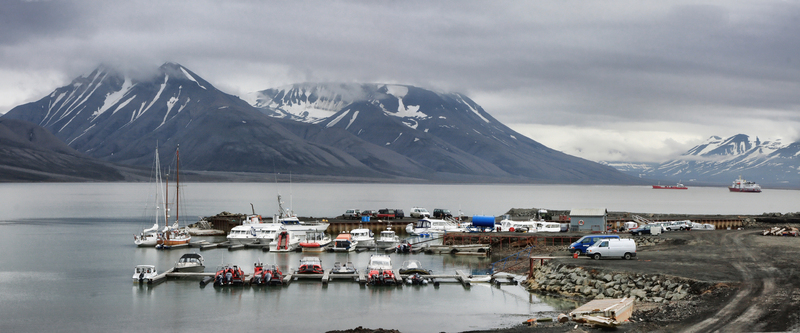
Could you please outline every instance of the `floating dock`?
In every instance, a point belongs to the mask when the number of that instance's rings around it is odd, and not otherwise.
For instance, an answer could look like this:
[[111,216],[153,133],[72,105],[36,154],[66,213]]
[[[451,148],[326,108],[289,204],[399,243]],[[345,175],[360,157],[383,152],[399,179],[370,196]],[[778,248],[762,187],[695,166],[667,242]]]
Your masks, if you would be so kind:
[[[480,282],[496,284],[498,286],[504,283],[501,280],[506,279],[508,284],[517,284],[512,275],[503,273],[498,273],[494,275],[488,275],[472,276],[460,270],[456,270],[454,274],[440,274],[422,275],[423,278],[430,281],[436,286],[441,282],[449,282],[460,283],[465,288],[469,288],[471,284]],[[360,271],[356,274],[334,274],[333,269],[329,269],[322,274],[302,274],[288,273],[283,276],[283,285],[288,286],[291,282],[299,280],[316,280],[321,282],[323,286],[327,286],[329,282],[338,280],[356,282],[362,285],[367,284],[367,275],[364,271]],[[179,279],[200,279],[201,286],[212,283],[216,272],[174,272],[174,267],[167,271],[158,275],[146,283],[149,285],[154,285],[164,281],[168,278]],[[406,280],[411,274],[400,274],[398,270],[393,270],[395,277],[395,283],[398,287],[404,285]],[[249,286],[252,273],[244,276],[242,286]]]

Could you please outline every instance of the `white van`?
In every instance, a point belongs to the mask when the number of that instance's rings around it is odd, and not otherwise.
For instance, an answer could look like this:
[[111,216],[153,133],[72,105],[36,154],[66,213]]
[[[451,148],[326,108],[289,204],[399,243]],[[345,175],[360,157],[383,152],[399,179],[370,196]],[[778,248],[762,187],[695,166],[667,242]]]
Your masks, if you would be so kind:
[[626,259],[630,259],[636,256],[636,242],[632,239],[603,239],[596,242],[585,251],[586,255],[595,259],[600,259],[603,257],[617,257]]

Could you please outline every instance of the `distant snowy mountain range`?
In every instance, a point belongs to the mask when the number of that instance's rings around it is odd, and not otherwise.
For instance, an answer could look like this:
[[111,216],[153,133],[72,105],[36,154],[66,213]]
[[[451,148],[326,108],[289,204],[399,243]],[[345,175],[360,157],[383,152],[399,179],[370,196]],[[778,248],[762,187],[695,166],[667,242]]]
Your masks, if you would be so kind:
[[551,183],[631,184],[642,182],[606,166],[552,150],[512,130],[496,120],[472,100],[458,93],[438,93],[412,86],[376,84],[329,84],[307,83],[260,91],[246,97],[252,104],[221,91],[192,71],[178,64],[166,63],[148,78],[133,78],[104,65],[37,101],[16,107],[2,118],[24,120],[45,128],[70,147],[93,158],[126,165],[149,166],[157,144],[165,162],[180,144],[182,167],[189,170],[234,172],[285,173],[355,177],[396,181],[413,180],[476,182],[528,182]]
[[767,186],[780,187],[800,187],[800,141],[784,145],[780,140],[762,141],[757,137],[753,139],[743,133],[726,138],[713,136],[701,144],[694,147],[675,159],[659,164],[616,162],[601,162],[625,173],[639,177],[674,182],[681,181],[687,184],[693,182],[703,184],[728,184],[740,176]]

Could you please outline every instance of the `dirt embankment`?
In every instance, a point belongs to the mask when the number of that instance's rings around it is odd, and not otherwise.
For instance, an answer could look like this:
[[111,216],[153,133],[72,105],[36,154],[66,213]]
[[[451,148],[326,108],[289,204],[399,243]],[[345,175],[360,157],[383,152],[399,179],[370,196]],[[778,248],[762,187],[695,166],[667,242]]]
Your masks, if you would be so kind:
[[[594,260],[584,257],[575,259],[567,256],[564,251],[553,253],[563,258],[551,260],[550,265],[563,266],[596,272],[636,276],[649,275],[672,277],[685,281],[691,285],[691,293],[685,298],[672,299],[654,298],[648,295],[638,302],[630,323],[624,325],[618,330],[625,332],[742,332],[791,331],[800,329],[800,271],[796,268],[800,260],[797,255],[800,251],[800,237],[761,236],[759,229],[732,230],[672,232],[659,236],[666,241],[655,242],[648,246],[639,246],[637,259],[631,260]],[[555,332],[569,332],[592,331],[593,329],[570,322],[563,324],[558,323],[540,324],[536,331]],[[528,332],[531,328],[521,325],[515,328],[490,332]]]

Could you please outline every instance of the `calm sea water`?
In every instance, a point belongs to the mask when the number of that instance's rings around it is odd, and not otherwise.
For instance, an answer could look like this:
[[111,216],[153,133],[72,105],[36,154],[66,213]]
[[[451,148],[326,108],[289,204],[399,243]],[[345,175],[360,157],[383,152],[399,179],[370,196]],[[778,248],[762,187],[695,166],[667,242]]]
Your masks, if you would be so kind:
[[[449,332],[511,326],[535,315],[556,313],[570,304],[534,297],[517,286],[492,287],[478,284],[467,290],[457,284],[443,284],[439,287],[370,288],[347,282],[333,282],[324,288],[319,282],[296,282],[286,288],[201,288],[196,281],[169,281],[153,287],[132,286],[131,278],[135,264],[155,264],[162,271],[172,266],[181,255],[194,249],[161,251],[133,247],[131,236],[145,225],[146,203],[152,197],[150,184],[0,184],[0,245],[0,332],[55,330],[61,332],[161,330],[183,332],[259,329],[318,332],[359,326],[393,328],[406,332]],[[392,207],[409,209],[414,206],[460,209],[467,215],[501,215],[511,207],[562,209],[594,207],[637,212],[747,214],[796,211],[800,190],[766,190],[760,194],[728,193],[726,188],[693,188],[687,191],[652,190],[646,187],[581,186],[319,184],[187,184],[184,189],[184,210],[194,223],[197,216],[212,215],[224,211],[249,213],[252,203],[257,213],[268,216],[277,211],[276,194],[281,192],[287,205],[303,216],[329,217],[341,214],[347,208],[372,209]],[[216,249],[202,252],[208,271],[221,262],[250,266],[257,260],[295,268],[302,254],[275,254],[252,250],[231,251]],[[393,255],[395,266],[413,257],[437,273],[448,274],[458,270],[479,271],[490,267],[487,259],[434,255]],[[358,268],[366,267],[370,253],[348,254],[319,254],[326,268],[336,261],[353,261]]]

